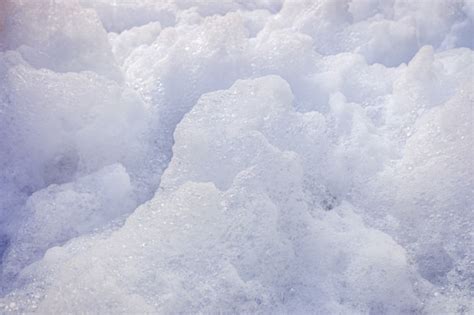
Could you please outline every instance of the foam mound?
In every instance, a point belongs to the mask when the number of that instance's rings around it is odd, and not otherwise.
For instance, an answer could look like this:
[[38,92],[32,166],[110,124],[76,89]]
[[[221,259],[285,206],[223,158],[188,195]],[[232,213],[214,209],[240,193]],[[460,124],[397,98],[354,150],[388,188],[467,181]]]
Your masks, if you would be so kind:
[[226,1],[176,0],[93,1],[89,0],[22,1],[10,0],[0,3],[0,313],[81,313],[140,313],[463,314],[474,313],[472,228],[474,224],[473,155],[474,43],[472,39],[474,7],[471,1],[284,0]]

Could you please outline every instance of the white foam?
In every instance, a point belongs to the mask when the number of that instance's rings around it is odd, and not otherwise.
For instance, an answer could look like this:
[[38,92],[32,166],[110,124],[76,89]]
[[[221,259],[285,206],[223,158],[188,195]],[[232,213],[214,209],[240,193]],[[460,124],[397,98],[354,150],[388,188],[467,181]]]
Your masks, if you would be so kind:
[[473,77],[472,4],[468,1],[346,0],[178,1],[119,0],[27,1],[9,0],[0,4],[0,211],[0,311],[51,313],[368,313],[470,313],[472,294],[473,157],[472,121]]

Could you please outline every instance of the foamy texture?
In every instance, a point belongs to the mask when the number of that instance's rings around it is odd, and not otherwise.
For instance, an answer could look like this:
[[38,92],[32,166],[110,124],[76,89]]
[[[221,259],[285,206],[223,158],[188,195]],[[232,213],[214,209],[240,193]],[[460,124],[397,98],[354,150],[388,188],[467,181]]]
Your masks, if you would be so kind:
[[473,265],[473,110],[473,4],[469,1],[286,0],[236,1],[124,1],[8,1],[1,4],[0,65],[0,235],[1,288],[0,309],[4,312],[75,313],[323,313],[328,314],[471,313],[472,309]]

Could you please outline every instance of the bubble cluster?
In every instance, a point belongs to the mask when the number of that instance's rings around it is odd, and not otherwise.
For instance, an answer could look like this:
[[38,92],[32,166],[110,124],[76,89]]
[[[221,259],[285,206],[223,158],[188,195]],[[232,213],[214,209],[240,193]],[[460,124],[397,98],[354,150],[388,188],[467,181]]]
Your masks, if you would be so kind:
[[66,0],[38,1],[5,0],[0,5],[0,313],[87,313],[122,314],[167,313],[468,314],[474,312],[473,180],[474,8],[472,1],[344,0],[165,0]]

